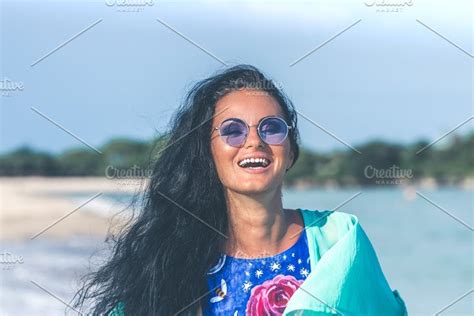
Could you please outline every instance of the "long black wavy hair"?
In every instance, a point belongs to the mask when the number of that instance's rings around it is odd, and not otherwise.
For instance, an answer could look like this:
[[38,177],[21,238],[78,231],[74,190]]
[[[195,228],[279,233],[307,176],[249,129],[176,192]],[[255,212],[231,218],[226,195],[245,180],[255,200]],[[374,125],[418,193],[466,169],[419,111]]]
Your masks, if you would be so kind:
[[293,164],[297,161],[299,154],[299,138],[296,112],[292,103],[283,92],[272,80],[266,78],[257,68],[247,65],[239,65],[224,70],[195,84],[188,93],[182,104],[172,118],[166,140],[153,164],[153,172],[143,192],[142,205],[137,215],[133,217],[113,239],[112,255],[98,270],[87,275],[85,282],[74,298],[74,307],[82,309],[89,303],[92,315],[103,315],[108,313],[120,302],[125,305],[125,315],[196,315],[199,299],[207,292],[206,273],[218,260],[228,227],[227,210],[223,187],[218,177],[210,147],[212,123],[216,102],[228,93],[241,89],[264,91],[276,99],[281,107],[284,118],[290,126],[289,139],[294,157]]

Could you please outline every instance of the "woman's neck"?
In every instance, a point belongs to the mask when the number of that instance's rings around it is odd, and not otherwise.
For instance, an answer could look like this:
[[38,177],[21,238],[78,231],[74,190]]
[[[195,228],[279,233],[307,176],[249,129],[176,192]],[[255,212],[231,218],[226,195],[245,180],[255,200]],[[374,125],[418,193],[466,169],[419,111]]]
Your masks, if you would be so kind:
[[227,203],[229,223],[229,237],[225,245],[225,252],[229,255],[240,258],[254,258],[270,256],[281,252],[289,248],[298,240],[290,237],[297,237],[298,233],[302,226],[298,215],[295,211],[283,209],[280,190],[271,196],[254,196],[244,195],[234,192],[227,193]]

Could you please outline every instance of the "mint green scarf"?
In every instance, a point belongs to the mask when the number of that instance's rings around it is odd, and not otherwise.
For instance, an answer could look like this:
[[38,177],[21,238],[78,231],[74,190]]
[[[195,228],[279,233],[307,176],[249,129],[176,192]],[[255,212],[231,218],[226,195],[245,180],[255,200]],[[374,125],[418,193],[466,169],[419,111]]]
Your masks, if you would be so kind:
[[290,299],[284,312],[283,316],[310,315],[330,315],[334,314],[351,315],[371,315],[398,316],[407,315],[405,304],[397,290],[391,290],[383,273],[374,250],[367,236],[360,225],[355,215],[334,211],[315,211],[301,209],[307,233],[311,264],[311,273]]

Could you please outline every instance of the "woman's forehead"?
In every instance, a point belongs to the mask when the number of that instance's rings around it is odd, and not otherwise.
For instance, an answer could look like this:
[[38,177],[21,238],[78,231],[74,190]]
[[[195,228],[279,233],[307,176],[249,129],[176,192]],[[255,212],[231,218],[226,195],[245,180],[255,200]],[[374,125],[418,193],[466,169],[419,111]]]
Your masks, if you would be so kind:
[[239,118],[244,120],[250,124],[256,124],[261,118],[274,115],[281,116],[282,112],[281,107],[277,101],[273,97],[268,94],[259,92],[253,93],[244,90],[230,93],[218,101],[216,104],[214,121],[222,121],[228,118]]

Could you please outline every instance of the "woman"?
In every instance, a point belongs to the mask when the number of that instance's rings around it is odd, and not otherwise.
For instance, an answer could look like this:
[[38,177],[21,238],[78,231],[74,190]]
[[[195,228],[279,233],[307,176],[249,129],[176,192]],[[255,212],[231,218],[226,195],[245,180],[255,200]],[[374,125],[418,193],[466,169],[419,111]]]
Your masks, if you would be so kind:
[[338,212],[285,209],[282,204],[282,185],[285,174],[298,160],[299,140],[296,114],[291,102],[278,88],[257,69],[251,66],[241,65],[226,70],[196,84],[173,119],[169,136],[155,164],[153,174],[147,188],[142,211],[117,239],[111,259],[97,271],[79,293],[75,307],[81,307],[88,299],[92,300],[94,315],[325,315],[339,313],[350,315],[404,315],[406,309],[397,291],[391,291],[383,275],[372,247],[354,215]]

